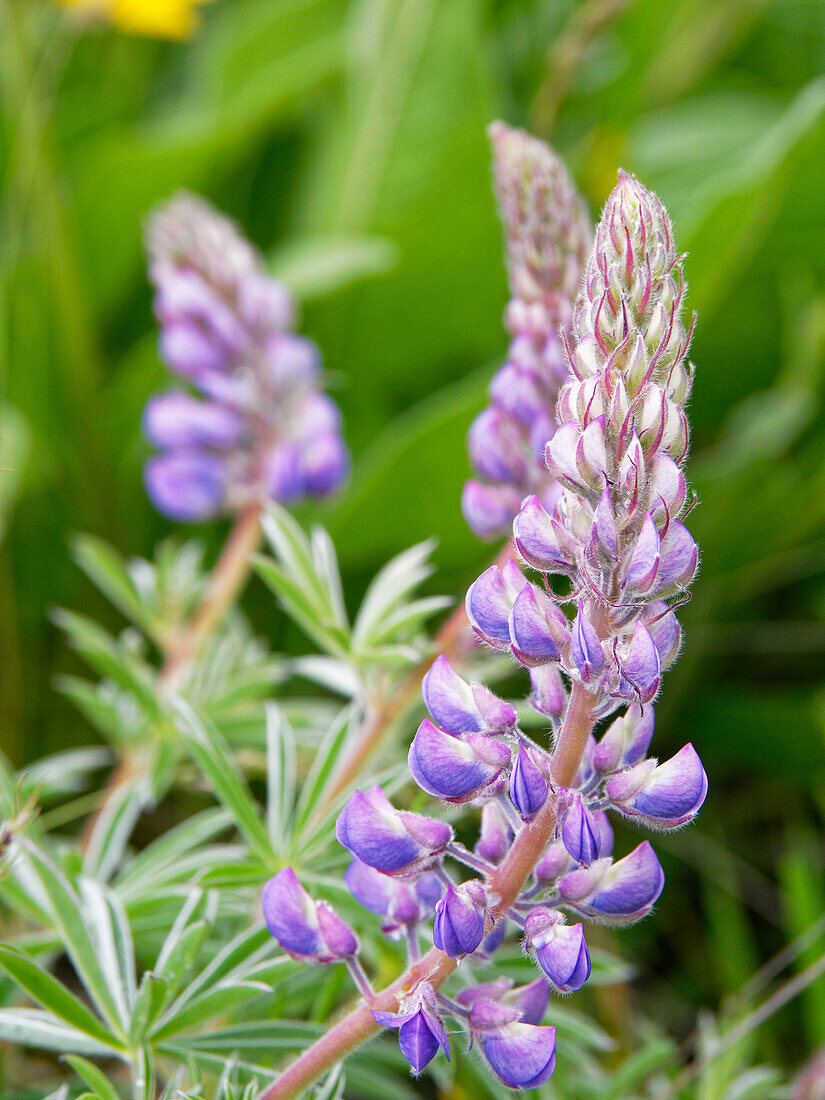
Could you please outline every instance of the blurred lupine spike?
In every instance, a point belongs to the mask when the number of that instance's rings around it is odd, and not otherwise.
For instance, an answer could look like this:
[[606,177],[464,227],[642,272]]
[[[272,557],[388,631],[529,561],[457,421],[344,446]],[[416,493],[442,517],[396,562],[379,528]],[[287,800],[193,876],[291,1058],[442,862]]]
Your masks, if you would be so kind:
[[573,300],[579,287],[592,236],[587,209],[563,163],[548,145],[499,121],[490,127],[496,191],[505,234],[511,298],[505,319],[512,339],[507,360],[490,383],[490,406],[479,415],[469,431],[468,446],[478,480],[467,481],[461,502],[466,520],[480,538],[497,538],[507,533],[526,493],[536,493],[549,508],[553,503],[558,489],[543,463],[544,447],[556,428],[555,409],[559,388],[569,371],[559,330],[571,321]]
[[260,257],[234,224],[199,197],[180,193],[152,216],[146,230],[150,280],[155,288],[155,310],[161,325],[160,351],[169,368],[198,392],[174,391],[149,400],[144,419],[145,434],[162,453],[147,462],[145,476],[148,492],[158,509],[176,520],[195,521],[237,511],[253,501],[272,499],[288,503],[307,496],[325,496],[340,486],[348,467],[348,456],[340,434],[340,414],[331,399],[319,390],[320,358],[313,343],[288,331],[295,312],[287,287],[265,273]]

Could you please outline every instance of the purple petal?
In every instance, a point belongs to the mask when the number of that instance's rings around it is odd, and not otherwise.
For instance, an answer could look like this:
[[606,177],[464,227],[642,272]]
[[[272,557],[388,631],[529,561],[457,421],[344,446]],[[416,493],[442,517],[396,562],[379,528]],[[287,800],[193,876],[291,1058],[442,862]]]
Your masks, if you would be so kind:
[[[707,777],[699,757],[692,745],[688,744],[673,757],[657,767],[648,775],[638,791],[617,805],[618,809],[627,816],[638,818],[653,828],[678,828],[692,820],[696,815],[704,802],[708,787]],[[610,779],[606,786],[606,794],[612,800],[618,783]]]
[[321,901],[316,904],[316,913],[320,930],[328,953],[336,958],[345,958],[357,954],[359,947],[358,939],[346,923],[339,917],[328,903]]
[[378,915],[385,915],[389,910],[393,895],[394,881],[356,858],[347,868],[343,876],[344,882],[352,895],[366,910]]
[[594,675],[598,675],[604,666],[604,655],[601,642],[597,633],[580,603],[573,630],[571,651],[574,663],[583,679],[588,680]]
[[653,699],[659,687],[660,679],[660,664],[658,651],[648,630],[641,621],[637,621],[626,655],[619,663],[622,680],[620,687],[621,694],[627,697],[635,698],[645,704]]
[[434,721],[451,733],[456,734],[482,731],[484,725],[471,688],[455,671],[446,656],[441,654],[436,659],[424,677],[422,685],[422,692],[425,704]]
[[518,511],[522,494],[517,490],[508,485],[486,485],[474,480],[467,480],[463,490],[461,504],[463,514],[468,524],[477,536],[484,539],[491,539],[509,534],[514,518]]
[[531,567],[546,572],[569,573],[573,566],[573,562],[561,548],[550,516],[536,495],[531,495],[524,500],[513,524],[513,534],[515,542],[521,556]]
[[484,908],[466,893],[465,889],[457,890],[451,886],[437,904],[435,914],[433,929],[433,943],[452,958],[474,953],[480,945],[484,937]]
[[209,518],[220,512],[224,505],[227,482],[227,468],[223,460],[207,452],[192,451],[182,452],[171,451],[151,459],[146,463],[144,473],[147,491],[155,506],[162,512],[173,519],[191,522]]
[[546,801],[548,792],[547,782],[543,774],[530,755],[524,744],[520,742],[515,765],[512,773],[510,791],[511,799],[522,817],[526,820],[534,816],[542,807]]
[[589,495],[590,490],[577,465],[577,450],[581,429],[577,421],[568,421],[558,428],[546,448],[546,460],[549,470],[559,482],[574,493],[578,494]]
[[143,430],[148,439],[158,447],[182,450],[200,447],[225,449],[237,443],[244,430],[243,420],[234,412],[220,405],[198,399],[182,391],[172,391],[150,399],[144,411]]
[[698,564],[698,549],[689,531],[680,521],[672,520],[661,541],[660,562],[656,583],[657,590],[683,589],[689,585],[695,575]]
[[660,542],[659,533],[655,523],[649,513],[645,513],[642,527],[629,561],[626,580],[626,586],[634,593],[645,594],[652,588],[660,562]]
[[554,664],[548,664],[530,669],[530,678],[532,689],[529,701],[535,710],[554,719],[558,719],[563,712],[567,701],[567,696],[558,667]]
[[469,589],[466,598],[466,608],[469,620],[475,631],[491,646],[498,649],[510,650],[509,616],[516,596],[526,582],[514,562],[513,566],[521,579],[521,583],[514,592],[511,580],[512,570],[507,574],[496,566],[492,566],[482,573]]
[[[500,774],[501,766],[485,763],[473,750],[470,744],[440,729],[426,718],[419,727],[408,754],[408,764],[414,780],[425,792],[448,801],[465,801],[472,798]],[[500,745],[505,751],[509,760],[509,750]]]
[[262,893],[262,908],[265,921],[270,932],[286,952],[296,957],[309,959],[324,954],[324,946],[316,913],[315,903],[300,883],[292,868],[284,868],[265,884]]
[[576,862],[588,866],[603,854],[600,849],[601,839],[601,832],[599,824],[592,813],[584,804],[581,796],[576,795],[563,817],[562,830],[562,840],[567,851]]
[[550,1080],[555,1068],[556,1029],[550,1026],[537,1026],[519,1022],[510,1024],[500,1030],[482,1036],[483,1051],[491,1067],[504,1084],[512,1088],[521,1089],[536,1088]]
[[391,872],[405,868],[421,855],[422,847],[410,834],[405,827],[400,814],[390,806],[392,813],[375,805],[375,801],[360,791],[355,791],[336,821],[336,836],[340,844],[366,864],[380,871]]
[[509,620],[510,637],[514,654],[521,663],[527,666],[542,664],[557,660],[560,655],[560,647],[566,643],[569,627],[564,616],[549,599],[543,598],[532,585],[526,583],[514,601]]
[[526,452],[523,427],[510,415],[493,407],[488,407],[479,414],[473,422],[468,433],[468,448],[474,467],[482,477],[494,482],[504,482],[518,485],[523,483],[527,475]]

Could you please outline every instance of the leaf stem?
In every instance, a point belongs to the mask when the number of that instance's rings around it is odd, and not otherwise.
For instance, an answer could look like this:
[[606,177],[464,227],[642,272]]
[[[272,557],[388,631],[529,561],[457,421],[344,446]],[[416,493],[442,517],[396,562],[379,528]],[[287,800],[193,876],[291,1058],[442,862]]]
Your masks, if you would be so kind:
[[[257,1100],[292,1100],[331,1067],[381,1030],[371,1015],[370,1008],[380,1011],[396,1011],[401,998],[412,992],[420,982],[425,980],[437,990],[459,963],[434,946],[421,961],[411,966],[391,985],[375,994],[369,1009],[365,1004],[359,1005],[313,1044],[272,1083],[258,1095]],[[516,901],[542,851],[553,835],[556,823],[554,800],[549,798],[537,815],[521,829],[503,862],[489,875],[491,891],[498,899],[492,914],[495,925],[501,921]],[[558,772],[553,765],[554,778],[561,785],[569,785],[578,769],[581,753],[594,724],[592,709],[595,699],[579,682],[573,685],[564,723],[558,737],[556,749]]]

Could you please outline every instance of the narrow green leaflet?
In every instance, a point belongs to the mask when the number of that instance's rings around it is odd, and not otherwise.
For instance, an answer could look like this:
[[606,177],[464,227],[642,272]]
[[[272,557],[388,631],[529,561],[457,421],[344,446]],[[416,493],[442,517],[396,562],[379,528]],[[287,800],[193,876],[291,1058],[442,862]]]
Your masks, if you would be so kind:
[[136,992],[136,981],[133,944],[130,927],[121,901],[111,890],[94,880],[81,876],[79,883],[85,921],[95,945],[99,962],[117,1006],[124,1031],[128,1030],[132,1006]]
[[122,1044],[81,1001],[76,998],[64,985],[22,953],[8,946],[0,945],[0,965],[14,979],[17,984],[46,1010],[71,1027],[114,1051],[122,1050]]
[[120,1095],[99,1068],[94,1065],[84,1058],[77,1055],[67,1055],[65,1061],[70,1064],[77,1074],[94,1092],[100,1100],[121,1100]]
[[257,806],[229,751],[225,741],[213,725],[184,701],[179,700],[177,704],[178,727],[194,760],[211,785],[218,799],[232,814],[238,829],[265,865],[272,861],[272,847],[267,830],[261,820]]
[[62,873],[45,854],[25,840],[23,850],[47,896],[50,905],[53,922],[77,971],[90,995],[109,1024],[120,1034],[122,1018],[118,1002],[111,989],[98,957],[98,949],[86,923],[79,898]]
[[31,1047],[63,1053],[77,1053],[95,1056],[111,1057],[116,1051],[110,1044],[100,1042],[54,1017],[51,1013],[32,1009],[0,1009],[0,1040]]
[[95,822],[83,862],[84,873],[106,883],[122,862],[127,844],[138,818],[151,802],[151,794],[148,781],[142,776],[135,776],[130,781],[116,786],[107,798]]
[[83,571],[126,617],[153,638],[157,623],[148,611],[146,603],[134,582],[119,553],[107,542],[88,533],[74,536],[71,546],[74,559]]
[[341,710],[331,725],[316,753],[309,773],[302,787],[295,813],[295,824],[294,828],[296,835],[301,836],[308,821],[313,816],[338,762],[344,745],[355,722],[360,719],[360,707],[348,706]]
[[288,839],[291,835],[291,821],[296,789],[296,764],[295,735],[280,708],[272,702],[266,710],[267,752],[267,824],[271,843],[274,851],[280,854],[286,850]]
[[379,635],[385,621],[399,606],[433,571],[430,556],[434,548],[434,541],[428,540],[405,551],[394,558],[381,569],[370,584],[359,609],[353,628],[353,641],[359,647],[375,642],[375,636]]

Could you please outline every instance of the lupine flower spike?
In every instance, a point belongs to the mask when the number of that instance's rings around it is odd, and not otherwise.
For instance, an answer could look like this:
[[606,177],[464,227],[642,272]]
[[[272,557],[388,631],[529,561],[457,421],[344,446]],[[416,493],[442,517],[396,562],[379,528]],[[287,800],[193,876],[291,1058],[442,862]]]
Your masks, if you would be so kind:
[[160,354],[185,386],[149,400],[144,415],[144,432],[161,453],[147,462],[145,476],[148,493],[159,510],[177,520],[194,521],[237,511],[253,500],[295,501],[303,497],[327,495],[340,485],[349,466],[336,405],[319,389],[320,365],[318,351],[310,341],[290,331],[295,307],[285,286],[265,273],[260,258],[235,225],[200,198],[181,193],[150,219],[147,234],[150,278],[155,288],[155,310],[161,325]]
[[[559,581],[530,583],[514,559],[481,575],[467,594],[467,613],[481,640],[530,669],[530,705],[550,723],[554,754],[520,730],[515,709],[480,684],[467,684],[442,656],[435,661],[423,684],[429,715],[413,738],[409,756],[411,774],[425,793],[451,804],[481,806],[480,836],[472,852],[454,840],[452,828],[438,819],[396,810],[379,788],[353,794],[337,821],[337,839],[357,857],[345,876],[354,897],[383,918],[390,935],[413,929],[411,961],[415,962],[419,926],[432,913],[438,970],[456,961],[468,976],[474,958],[490,960],[510,928],[520,929],[525,950],[543,973],[538,981],[515,991],[505,977],[468,987],[452,999],[435,990],[434,970],[410,970],[398,1012],[373,1012],[378,1023],[398,1029],[402,1050],[416,1073],[447,1043],[442,1017],[449,1014],[478,1046],[498,1079],[513,1089],[540,1087],[555,1071],[556,1029],[543,1023],[550,988],[560,995],[578,991],[590,976],[591,964],[582,919],[621,927],[648,915],[662,891],[665,876],[647,840],[616,861],[607,810],[653,829],[677,829],[695,818],[708,789],[700,758],[689,744],[662,765],[647,756],[662,673],[676,657],[681,634],[674,613],[697,569],[697,549],[683,522],[687,496],[682,467],[688,439],[684,406],[693,372],[686,359],[689,335],[681,319],[684,281],[667,214],[657,198],[623,172],[598,226],[567,345],[571,374],[559,394],[560,423],[547,444],[548,470],[560,488],[526,497],[513,526],[517,549],[526,565]],[[348,950],[350,941],[326,920],[284,871],[266,889],[285,891],[283,909],[269,923],[287,951],[321,963]],[[518,292],[527,299],[542,269],[531,238],[510,249],[519,262]],[[573,756],[562,772],[556,763],[576,700],[588,707]],[[519,879],[504,903],[499,890],[513,864]],[[453,878],[444,865],[448,857],[473,874]],[[593,724],[620,708],[596,742]],[[531,222],[513,216],[512,231],[525,233]],[[500,130],[494,141],[521,141]]]
[[512,337],[508,358],[490,385],[490,404],[474,421],[467,441],[477,478],[465,484],[462,505],[466,521],[481,538],[495,538],[509,533],[523,496],[536,492],[548,508],[554,504],[558,489],[544,462],[544,448],[556,429],[555,408],[559,390],[569,371],[559,328],[569,324],[592,237],[587,209],[563,163],[547,145],[499,122],[490,127],[496,188],[505,234],[511,296],[505,320]]

